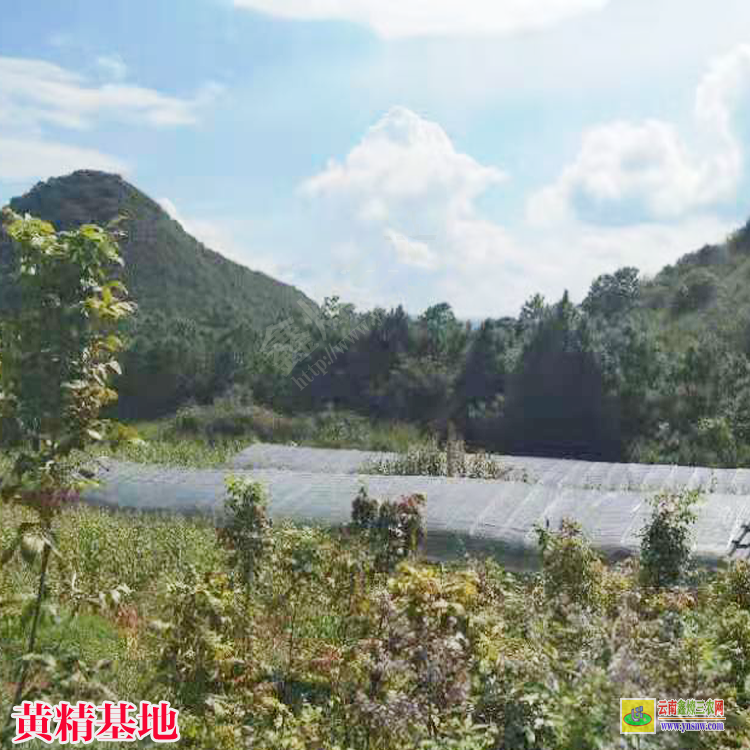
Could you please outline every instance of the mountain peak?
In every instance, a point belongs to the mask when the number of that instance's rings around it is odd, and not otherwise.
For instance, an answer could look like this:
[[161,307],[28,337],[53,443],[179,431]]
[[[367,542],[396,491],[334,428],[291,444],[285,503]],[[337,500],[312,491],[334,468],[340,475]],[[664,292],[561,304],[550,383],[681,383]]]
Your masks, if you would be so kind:
[[[259,329],[299,311],[297,302],[303,300],[312,305],[317,306],[297,289],[233,262],[206,247],[186,232],[179,223],[173,221],[161,206],[119,175],[93,170],[81,170],[40,182],[24,195],[11,200],[10,207],[20,214],[28,213],[50,222],[59,230],[69,230],[88,222],[104,226],[119,216],[126,217],[121,227],[125,235],[119,243],[125,264],[123,279],[142,312],[160,313],[198,320],[209,317],[213,308],[220,307],[226,311],[226,323],[244,320]],[[0,242],[0,256],[10,257],[9,248]]]
[[11,200],[10,207],[19,213],[27,213],[44,218],[52,223],[60,230],[67,230],[84,223],[92,223],[104,225],[121,214],[130,215],[136,207],[141,210],[162,211],[157,204],[119,175],[95,170],[79,170],[65,176],[55,177],[38,183],[25,195]]

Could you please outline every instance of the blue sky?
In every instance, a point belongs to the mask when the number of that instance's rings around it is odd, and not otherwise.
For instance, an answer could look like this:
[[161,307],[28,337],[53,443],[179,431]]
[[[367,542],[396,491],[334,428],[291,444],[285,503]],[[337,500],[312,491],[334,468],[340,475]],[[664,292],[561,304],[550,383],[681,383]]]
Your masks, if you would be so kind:
[[742,0],[436,0],[130,0],[24,1],[0,23],[0,205],[42,179],[84,167],[117,171],[164,205],[192,234],[229,257],[299,286],[317,300],[335,293],[361,307],[404,305],[414,314],[439,301],[449,301],[461,317],[514,315],[535,291],[557,300],[566,288],[580,300],[595,275],[633,264],[649,275],[681,255],[722,237],[750,217],[747,144],[750,133],[750,3]]

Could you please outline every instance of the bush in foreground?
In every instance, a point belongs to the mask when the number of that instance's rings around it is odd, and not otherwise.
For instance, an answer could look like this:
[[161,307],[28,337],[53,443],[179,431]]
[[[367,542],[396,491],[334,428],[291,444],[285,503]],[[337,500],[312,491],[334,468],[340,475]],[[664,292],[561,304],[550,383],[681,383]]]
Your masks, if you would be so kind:
[[[63,655],[74,650],[87,671],[108,651],[114,656],[111,668],[90,676],[119,698],[171,701],[180,711],[181,746],[206,750],[397,750],[596,750],[619,747],[619,699],[624,696],[720,698],[726,701],[727,731],[679,735],[679,747],[722,749],[745,747],[750,741],[750,704],[746,689],[750,665],[749,575],[745,563],[691,577],[690,584],[662,579],[659,587],[644,583],[637,560],[606,568],[574,525],[544,530],[539,573],[514,575],[490,560],[470,560],[454,565],[433,565],[414,555],[385,571],[377,562],[378,550],[366,532],[376,524],[382,505],[361,496],[357,513],[362,533],[278,524],[265,528],[263,554],[253,558],[252,585],[232,573],[244,565],[207,524],[163,517],[112,514],[88,508],[68,508],[55,521],[59,547],[70,568],[53,567],[48,587],[60,615],[74,610],[82,589],[87,595],[77,617],[88,617],[87,626],[57,630],[52,612],[42,626],[40,643],[57,662],[54,675],[35,665],[29,678],[34,686],[64,685],[73,664]],[[16,561],[0,569],[0,632],[7,647],[0,654],[0,682],[7,684],[22,646],[16,624],[35,582],[30,570]],[[97,592],[125,585],[133,593],[104,607],[93,604]],[[23,509],[0,508],[0,536],[23,518]],[[676,747],[666,732],[650,738],[649,747]],[[7,711],[10,694],[1,691],[0,710]],[[246,487],[237,496],[257,498]]]

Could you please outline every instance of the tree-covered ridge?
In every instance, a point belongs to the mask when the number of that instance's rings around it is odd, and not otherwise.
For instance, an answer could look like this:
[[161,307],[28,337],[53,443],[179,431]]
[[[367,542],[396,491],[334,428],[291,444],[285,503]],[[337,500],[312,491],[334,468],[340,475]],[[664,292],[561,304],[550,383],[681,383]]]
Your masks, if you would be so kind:
[[707,328],[715,328],[726,324],[726,315],[747,322],[750,312],[750,287],[747,282],[750,277],[750,221],[721,243],[704,247],[681,257],[676,263],[666,266],[655,277],[641,284],[640,305],[654,313],[669,335],[680,337],[684,342],[692,334],[699,334]]
[[[29,213],[51,223],[59,230],[69,230],[88,223],[103,226],[122,215],[120,246],[125,263],[123,280],[138,304],[142,316],[158,311],[171,317],[184,317],[197,322],[234,324],[242,319],[260,330],[297,309],[296,304],[300,299],[314,304],[297,289],[233,262],[206,247],[190,235],[154,201],[119,176],[101,172],[85,170],[37,184],[28,194],[11,200],[10,207],[19,214]],[[0,257],[8,255],[7,239],[0,238]]]
[[511,453],[549,455],[609,460],[735,466],[750,463],[750,290],[750,224],[732,235],[726,242],[686,256],[651,279],[643,278],[635,268],[623,268],[595,279],[581,305],[572,304],[566,293],[559,302],[549,303],[539,295],[531,296],[516,318],[487,319],[476,328],[461,325],[447,305],[435,305],[415,320],[400,309],[367,313],[368,333],[297,396],[297,405],[313,409],[328,402],[388,418],[416,420],[446,433],[448,421],[456,423],[471,446]]

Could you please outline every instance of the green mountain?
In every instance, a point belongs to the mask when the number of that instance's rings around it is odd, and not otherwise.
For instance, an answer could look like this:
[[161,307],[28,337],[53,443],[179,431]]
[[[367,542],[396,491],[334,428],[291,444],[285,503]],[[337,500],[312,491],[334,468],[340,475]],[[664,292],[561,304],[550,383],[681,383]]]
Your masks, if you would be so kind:
[[[248,323],[257,330],[301,310],[297,304],[301,299],[314,305],[304,294],[294,287],[233,262],[208,248],[190,235],[153,200],[117,175],[96,171],[85,170],[39,183],[26,194],[11,201],[10,207],[18,213],[28,213],[49,221],[60,231],[86,223],[105,225],[120,215],[126,218],[119,228],[127,234],[119,241],[125,264],[123,279],[142,313],[162,313],[171,318],[184,318],[203,323],[226,325]],[[0,239],[0,259],[8,257],[7,240]]]
[[750,323],[750,221],[723,242],[705,246],[699,250],[685,255],[673,264],[665,267],[653,278],[641,282],[639,306],[649,311],[670,348],[681,350],[688,344],[709,332],[730,331],[742,339],[745,332],[742,327]]

